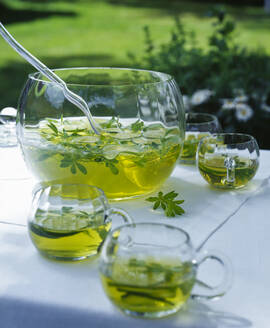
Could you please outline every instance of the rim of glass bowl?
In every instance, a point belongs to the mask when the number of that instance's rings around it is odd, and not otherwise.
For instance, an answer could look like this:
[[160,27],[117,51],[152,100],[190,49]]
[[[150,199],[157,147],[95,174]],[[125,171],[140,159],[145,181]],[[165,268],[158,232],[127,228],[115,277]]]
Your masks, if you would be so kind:
[[193,248],[189,234],[184,230],[173,225],[160,223],[150,222],[133,222],[135,223],[124,224],[117,227],[110,231],[106,239],[105,244],[110,239],[110,243],[111,242],[115,244],[120,243],[121,245],[121,241],[110,238],[115,232],[119,230],[121,231],[122,230],[126,228],[134,227],[139,226],[153,226],[164,227],[175,230],[182,233],[185,237],[185,239],[180,243],[176,242],[174,246],[167,246],[165,247],[173,249],[175,248],[182,247],[185,245],[189,245]]
[[[256,142],[256,140],[252,135],[241,133],[214,133],[210,135],[212,136],[206,136],[202,138],[200,142],[204,142],[209,139],[212,138],[220,137],[225,136],[239,136],[246,137],[249,139],[243,142],[230,142],[225,144],[228,145],[243,145],[248,144],[254,142]],[[215,142],[211,143],[214,144]]]
[[[121,84],[121,83],[113,85],[107,84],[84,84],[70,83],[66,83],[67,86],[81,86],[85,87],[89,86],[98,87],[103,87],[101,88],[107,87],[111,88],[132,86],[145,85],[155,85],[162,84],[166,82],[174,81],[174,77],[166,73],[156,71],[141,69],[129,68],[107,67],[72,67],[70,68],[61,68],[51,69],[53,72],[69,70],[109,70],[129,71],[144,72],[156,74],[156,76],[161,80],[159,81],[152,82],[136,83],[131,83]],[[38,77],[38,76],[43,73],[38,72],[35,72],[28,74],[28,78],[29,78],[36,81],[42,82],[48,84],[54,83],[56,82],[48,81],[44,80]]]
[[216,116],[208,113],[186,113],[187,117],[188,115],[192,115],[197,116],[195,115],[208,116],[209,118],[209,120],[204,122],[192,122],[188,123],[186,119],[186,123],[187,127],[189,125],[199,125],[197,126],[201,125],[212,124],[210,123],[217,122],[218,124],[218,120]]

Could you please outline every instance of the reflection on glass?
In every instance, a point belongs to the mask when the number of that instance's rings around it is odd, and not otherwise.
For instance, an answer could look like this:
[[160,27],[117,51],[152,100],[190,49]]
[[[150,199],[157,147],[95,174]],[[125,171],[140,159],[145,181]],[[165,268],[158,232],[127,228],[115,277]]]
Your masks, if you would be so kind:
[[219,124],[218,119],[214,115],[203,113],[187,113],[186,116],[186,130],[185,139],[180,157],[180,163],[187,164],[196,164],[196,153],[199,142],[202,138],[211,134],[219,131]]

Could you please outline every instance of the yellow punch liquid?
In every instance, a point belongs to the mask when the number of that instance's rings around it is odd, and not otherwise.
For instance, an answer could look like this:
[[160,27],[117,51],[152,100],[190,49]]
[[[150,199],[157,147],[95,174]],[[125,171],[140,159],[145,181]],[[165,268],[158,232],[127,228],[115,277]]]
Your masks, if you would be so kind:
[[219,156],[215,156],[208,158],[199,158],[198,167],[200,172],[206,181],[215,187],[236,189],[240,188],[244,186],[252,179],[255,174],[257,170],[259,165],[257,160],[248,159],[244,158],[235,158],[234,178],[234,182],[228,182],[227,177],[227,170],[224,164],[225,157]]
[[86,128],[85,122],[64,120],[62,124],[58,121],[43,121],[39,128],[27,132],[31,137],[24,142],[24,155],[34,174],[41,180],[59,184],[68,183],[81,183],[94,185],[104,190],[107,197],[117,199],[128,198],[152,192],[168,178],[176,163],[181,147],[178,129],[166,129],[158,123],[145,127],[139,123],[120,128],[114,126],[109,128],[111,121],[104,123],[104,132],[97,136]]
[[195,281],[195,277],[191,263],[176,263],[169,261],[157,261],[150,258],[144,261],[133,259],[115,262],[110,270],[101,274],[102,283],[106,293],[113,303],[123,310],[131,314],[139,314],[151,317],[157,317],[161,314],[167,313],[168,314],[175,312],[180,309],[189,297]]
[[34,245],[43,254],[49,257],[60,259],[73,260],[86,258],[97,254],[102,243],[111,227],[111,223],[107,223],[99,224],[86,213],[82,211],[75,213],[73,212],[61,214],[51,213],[42,213],[42,212],[36,215],[36,222],[29,222],[29,233]]

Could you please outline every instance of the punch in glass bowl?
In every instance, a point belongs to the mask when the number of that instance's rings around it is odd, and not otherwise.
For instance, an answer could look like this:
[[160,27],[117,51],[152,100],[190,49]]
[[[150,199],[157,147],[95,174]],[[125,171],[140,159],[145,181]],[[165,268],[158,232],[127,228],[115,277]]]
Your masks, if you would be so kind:
[[87,103],[95,121],[100,125],[101,133],[97,135],[93,132],[87,119],[81,111],[66,100],[62,91],[55,83],[50,82],[39,73],[30,74],[19,100],[17,123],[17,134],[26,161],[31,171],[40,182],[51,184],[76,183],[84,183],[94,185],[104,190],[107,197],[113,199],[120,200],[150,193],[159,187],[170,175],[177,161],[184,140],[185,128],[184,108],[180,92],[173,78],[169,75],[157,72],[131,69],[103,68],[75,68],[54,70],[67,84],[70,90],[80,95]]

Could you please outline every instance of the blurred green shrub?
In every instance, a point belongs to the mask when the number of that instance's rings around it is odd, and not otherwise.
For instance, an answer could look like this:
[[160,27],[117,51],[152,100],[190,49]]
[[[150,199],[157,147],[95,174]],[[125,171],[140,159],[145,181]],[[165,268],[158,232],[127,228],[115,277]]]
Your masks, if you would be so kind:
[[[224,4],[224,3],[233,5],[238,6],[244,5],[257,6],[263,6],[264,4],[264,0],[209,0],[206,2],[210,3],[212,2],[216,4]],[[205,0],[195,0],[198,2],[205,2]]]
[[184,100],[187,111],[199,111],[212,113],[218,116],[224,131],[229,132],[240,132],[252,134],[258,139],[261,148],[270,148],[270,138],[267,133],[270,126],[270,57],[261,49],[254,51],[248,50],[244,47],[237,45],[234,38],[235,22],[227,18],[225,10],[220,7],[215,7],[208,15],[214,18],[213,30],[208,40],[209,51],[204,51],[196,44],[196,33],[186,31],[177,17],[170,41],[158,47],[154,45],[149,28],[144,27],[146,48],[144,56],[140,61],[130,53],[129,56],[133,64],[139,67],[165,72],[174,76],[184,96]]

